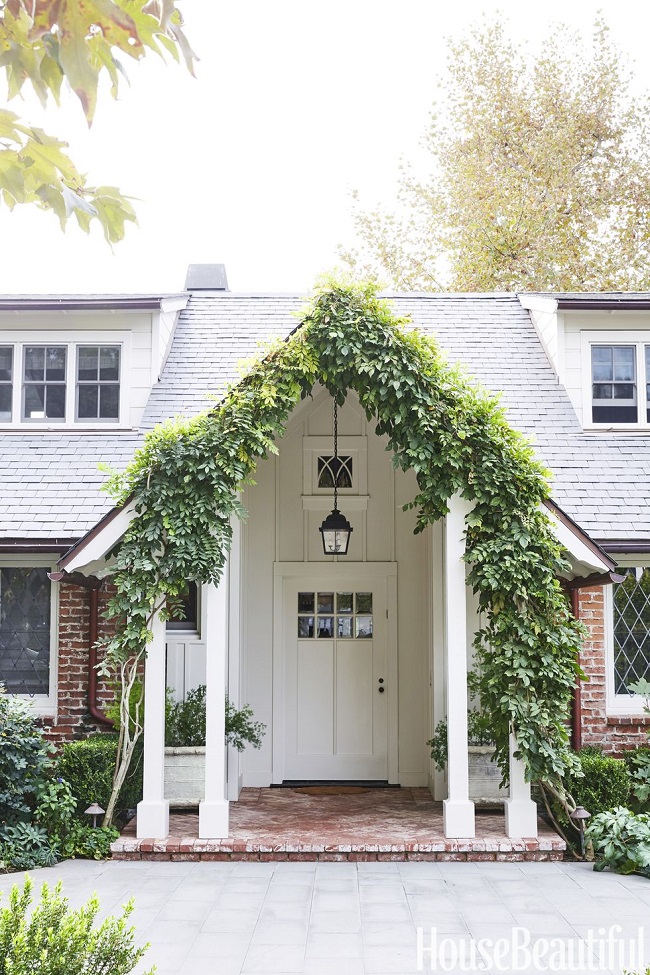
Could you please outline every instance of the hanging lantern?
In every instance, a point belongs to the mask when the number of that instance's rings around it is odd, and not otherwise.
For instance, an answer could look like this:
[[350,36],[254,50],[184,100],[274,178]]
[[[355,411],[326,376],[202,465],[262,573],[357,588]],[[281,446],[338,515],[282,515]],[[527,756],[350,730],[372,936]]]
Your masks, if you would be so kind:
[[347,555],[350,538],[353,528],[345,517],[338,509],[338,480],[339,474],[338,455],[338,420],[337,403],[334,399],[334,462],[333,466],[334,478],[334,507],[332,511],[324,520],[319,528],[322,538],[324,554],[329,555]]

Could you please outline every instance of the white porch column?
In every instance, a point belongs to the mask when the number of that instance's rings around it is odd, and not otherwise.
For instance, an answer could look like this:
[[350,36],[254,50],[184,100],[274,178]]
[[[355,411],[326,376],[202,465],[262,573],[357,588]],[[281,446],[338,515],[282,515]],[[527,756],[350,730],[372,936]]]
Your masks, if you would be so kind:
[[208,584],[203,587],[203,595],[206,601],[206,632],[205,636],[206,652],[206,742],[204,799],[199,806],[199,838],[224,838],[228,836],[228,802],[225,791],[226,785],[225,708],[229,608],[228,603],[228,587],[229,566],[226,562],[218,587]]
[[[229,558],[229,580],[228,661],[228,695],[231,702],[238,707],[241,707],[240,690],[241,624],[241,569],[242,523],[240,519],[233,515],[231,521],[233,534]],[[227,799],[238,801],[241,788],[242,755],[233,745],[227,747]],[[241,503],[242,499],[241,493],[239,497]]]
[[144,688],[143,779],[143,799],[137,806],[137,838],[166,838],[169,833],[169,802],[164,797],[165,696],[166,688],[165,667],[166,659],[166,627],[157,613],[152,624],[153,639],[148,645],[145,665]]
[[514,757],[517,746],[515,736],[510,733],[509,756],[510,796],[504,803],[505,819],[505,832],[508,837],[537,837],[538,833],[537,809],[536,804],[531,798],[531,784],[525,781],[523,761]]
[[444,522],[444,616],[446,663],[446,688],[448,731],[448,761],[447,765],[448,797],[443,803],[444,835],[449,838],[471,838],[475,836],[474,804],[469,798],[468,740],[467,714],[467,622],[465,565],[463,558],[465,551],[465,517],[471,506],[457,494],[449,500],[449,511]]

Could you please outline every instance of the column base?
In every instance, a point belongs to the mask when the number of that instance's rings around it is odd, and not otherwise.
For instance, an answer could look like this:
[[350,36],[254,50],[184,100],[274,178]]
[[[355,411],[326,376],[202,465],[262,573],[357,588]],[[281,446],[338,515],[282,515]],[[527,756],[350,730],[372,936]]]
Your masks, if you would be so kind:
[[159,839],[166,838],[169,834],[169,800],[147,801],[142,800],[137,806],[137,839],[154,838]]
[[538,820],[536,803],[530,799],[507,799],[504,803],[505,825],[506,836],[521,838],[536,838],[538,834]]
[[470,800],[458,800],[444,799],[443,804],[443,817],[444,833],[446,838],[475,838],[475,810],[474,803]]
[[199,806],[199,839],[211,839],[227,838],[229,834],[229,801],[225,800],[202,801]]

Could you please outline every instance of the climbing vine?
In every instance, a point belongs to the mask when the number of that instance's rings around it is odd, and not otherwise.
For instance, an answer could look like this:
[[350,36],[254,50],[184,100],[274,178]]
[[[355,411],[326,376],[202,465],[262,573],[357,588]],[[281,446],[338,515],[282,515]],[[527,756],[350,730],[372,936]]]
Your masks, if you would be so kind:
[[112,473],[108,487],[119,505],[131,499],[137,512],[116,554],[114,594],[108,612],[120,625],[107,647],[107,666],[120,667],[127,660],[140,660],[150,637],[153,614],[174,611],[187,580],[217,583],[231,542],[231,515],[245,516],[237,497],[242,485],[251,482],[258,461],[274,452],[293,408],[320,381],[342,406],[348,390],[353,390],[378,435],[386,435],[395,466],[416,473],[418,492],[408,507],[416,509],[416,533],[446,514],[448,499],[458,491],[474,506],[467,519],[466,557],[470,583],[478,595],[484,624],[475,637],[482,704],[492,713],[497,762],[507,774],[509,728],[513,725],[529,779],[543,781],[562,794],[562,774],[576,766],[568,746],[566,716],[576,676],[581,629],[571,615],[557,576],[567,565],[541,503],[550,495],[546,471],[535,459],[529,443],[510,427],[496,399],[447,362],[432,339],[407,329],[370,285],[327,282],[318,289],[292,336],[273,345],[217,406],[193,419],[169,421],[149,434],[124,473]]

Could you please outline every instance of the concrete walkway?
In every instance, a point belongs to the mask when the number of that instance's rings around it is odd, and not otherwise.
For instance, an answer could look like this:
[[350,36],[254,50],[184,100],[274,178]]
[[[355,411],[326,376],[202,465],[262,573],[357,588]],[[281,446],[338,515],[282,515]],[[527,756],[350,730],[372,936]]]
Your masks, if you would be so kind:
[[[107,862],[69,861],[50,869],[33,871],[34,883],[63,881],[65,894],[76,907],[95,890],[101,899],[102,915],[116,912],[129,897],[136,896],[134,920],[139,940],[152,942],[139,974],[156,964],[161,975],[235,975],[239,973],[304,973],[308,975],[408,975],[420,971],[459,971],[463,951],[471,969],[471,939],[490,939],[491,962],[485,971],[521,971],[568,970],[569,954],[592,928],[596,940],[605,941],[612,925],[621,925],[613,934],[613,955],[608,961],[606,944],[597,945],[576,970],[602,972],[642,971],[642,965],[628,955],[641,927],[647,937],[646,963],[650,965],[650,880],[593,872],[590,865],[566,863],[486,863],[149,862]],[[22,875],[0,875],[0,892],[7,892]],[[494,961],[495,939],[505,939],[503,961]],[[534,947],[556,953],[541,954],[536,964],[530,952]],[[423,952],[418,967],[418,931]],[[616,957],[622,947],[627,956]],[[561,939],[549,946],[548,938]]]

